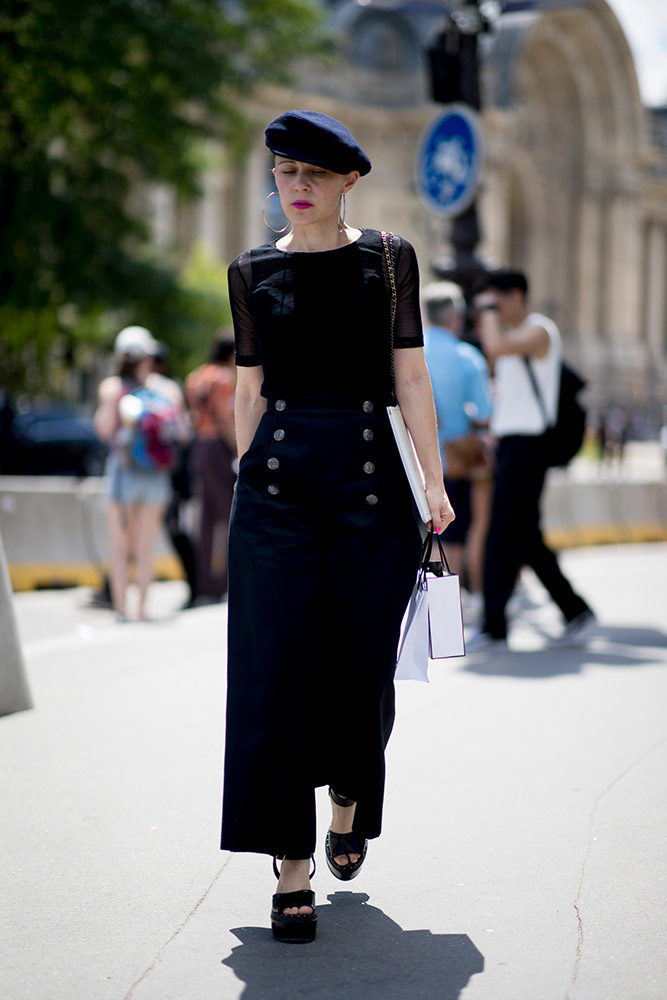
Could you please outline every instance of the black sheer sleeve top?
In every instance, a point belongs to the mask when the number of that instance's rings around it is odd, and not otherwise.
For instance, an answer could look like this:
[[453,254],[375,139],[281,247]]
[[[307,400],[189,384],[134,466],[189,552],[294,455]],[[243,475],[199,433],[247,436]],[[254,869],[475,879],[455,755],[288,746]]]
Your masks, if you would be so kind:
[[[282,251],[270,243],[242,253],[229,267],[229,286],[236,344],[236,364],[243,367],[263,366],[262,395],[270,399],[295,397],[356,396],[391,401],[391,303],[380,231],[364,230],[357,241],[335,250],[314,253]],[[394,348],[422,347],[423,337],[419,298],[419,271],[414,248],[406,241],[394,236],[394,254],[396,262],[397,307],[393,343]]]

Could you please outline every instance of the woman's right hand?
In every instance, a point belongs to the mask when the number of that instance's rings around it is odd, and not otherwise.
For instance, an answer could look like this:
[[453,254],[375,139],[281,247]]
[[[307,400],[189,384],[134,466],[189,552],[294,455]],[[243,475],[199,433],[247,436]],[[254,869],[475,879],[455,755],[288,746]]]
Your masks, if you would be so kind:
[[426,485],[426,496],[431,514],[431,519],[426,526],[437,534],[442,533],[445,529],[455,518],[455,513],[452,507],[443,485],[434,484],[430,486]]

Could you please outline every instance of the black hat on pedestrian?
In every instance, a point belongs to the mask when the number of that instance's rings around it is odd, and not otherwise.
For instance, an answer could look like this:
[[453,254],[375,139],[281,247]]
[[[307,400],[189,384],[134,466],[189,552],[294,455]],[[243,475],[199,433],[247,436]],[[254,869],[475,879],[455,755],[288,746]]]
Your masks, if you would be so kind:
[[284,113],[269,124],[265,131],[266,145],[274,154],[322,167],[336,173],[346,174],[357,169],[362,177],[371,171],[371,162],[361,146],[347,128],[338,120],[321,112],[302,110],[293,110]]

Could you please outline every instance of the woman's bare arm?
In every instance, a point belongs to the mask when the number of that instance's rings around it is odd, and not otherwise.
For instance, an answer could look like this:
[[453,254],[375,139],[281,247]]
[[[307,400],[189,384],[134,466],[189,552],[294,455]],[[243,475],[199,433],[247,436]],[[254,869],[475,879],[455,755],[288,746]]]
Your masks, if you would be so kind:
[[109,441],[113,436],[116,430],[118,422],[118,402],[122,389],[122,385],[118,376],[110,376],[100,383],[98,391],[98,406],[94,416],[94,427],[99,438],[104,441]]
[[235,420],[238,458],[240,459],[250,446],[262,416],[266,410],[266,399],[261,396],[260,392],[263,381],[263,370],[261,366],[237,368],[237,384],[235,402]]
[[425,478],[426,495],[432,517],[431,525],[437,534],[456,518],[444,488],[442,468],[437,435],[437,423],[430,379],[422,348],[405,348],[394,351],[395,373],[395,392],[403,417],[412,437]]
[[550,347],[550,339],[546,330],[541,326],[528,324],[527,320],[511,331],[504,332],[500,323],[499,316],[495,309],[484,309],[486,305],[494,306],[498,303],[492,290],[482,293],[476,297],[475,303],[479,310],[479,330],[484,352],[491,365],[500,357],[506,355],[517,355],[527,357],[544,358],[548,352]]

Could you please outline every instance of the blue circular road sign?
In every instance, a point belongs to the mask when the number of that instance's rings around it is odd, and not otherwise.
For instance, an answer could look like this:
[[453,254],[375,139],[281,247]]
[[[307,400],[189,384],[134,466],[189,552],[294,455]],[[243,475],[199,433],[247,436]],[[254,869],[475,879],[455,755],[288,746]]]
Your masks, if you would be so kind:
[[446,216],[455,216],[461,213],[472,201],[477,191],[483,159],[483,137],[478,115],[474,110],[464,104],[452,104],[425,129],[419,141],[415,167],[415,176],[418,193],[428,209]]

